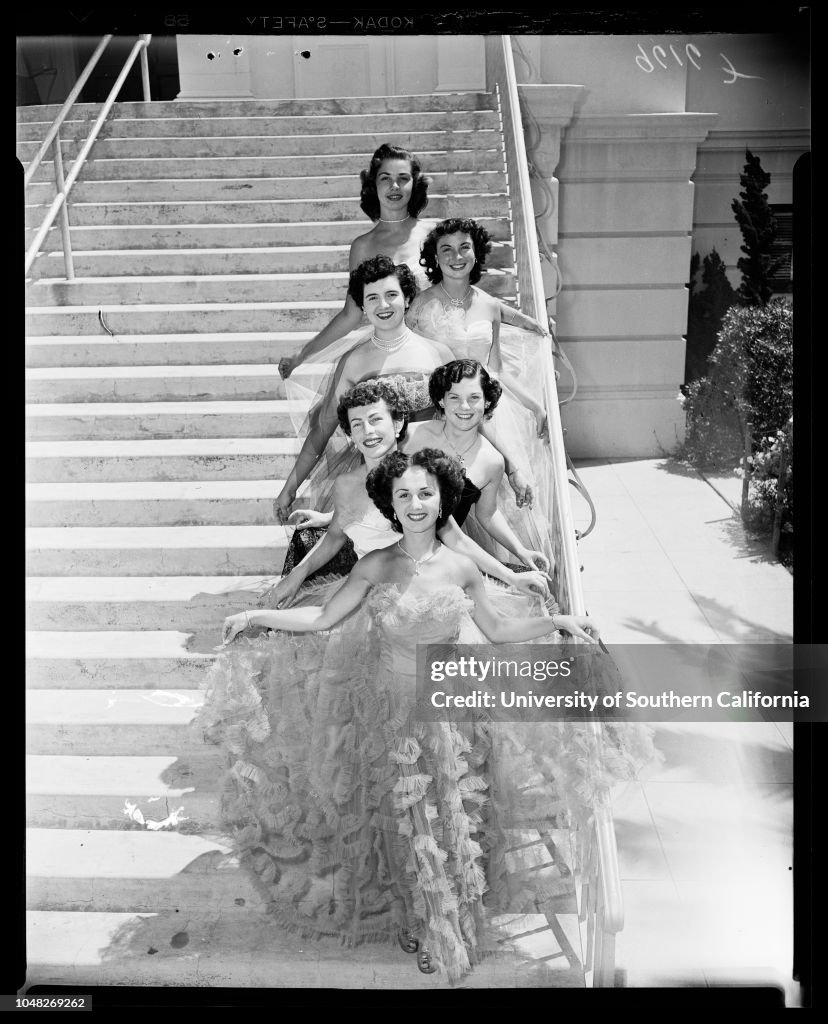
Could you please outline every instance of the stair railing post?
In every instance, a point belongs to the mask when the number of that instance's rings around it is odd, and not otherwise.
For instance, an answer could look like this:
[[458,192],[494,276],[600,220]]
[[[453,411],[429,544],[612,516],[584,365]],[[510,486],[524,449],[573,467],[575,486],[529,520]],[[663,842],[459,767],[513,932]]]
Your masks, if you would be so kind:
[[143,96],[144,102],[149,102],[151,98],[148,59],[148,47],[151,39],[151,35],[143,35],[144,44],[140,56]]
[[[74,280],[74,271],[68,211],[66,201],[61,206],[59,211],[65,271],[67,280]],[[62,156],[60,135],[58,130],[55,136],[53,145],[54,149],[53,160],[57,195],[65,194],[65,185]]]

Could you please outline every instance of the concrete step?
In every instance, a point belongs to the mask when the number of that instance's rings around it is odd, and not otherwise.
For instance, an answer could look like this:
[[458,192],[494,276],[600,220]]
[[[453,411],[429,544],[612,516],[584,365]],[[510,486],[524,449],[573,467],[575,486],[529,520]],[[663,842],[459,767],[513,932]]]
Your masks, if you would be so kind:
[[[98,136],[99,140],[232,138],[271,137],[278,139],[293,138],[299,144],[307,138],[343,135],[388,135],[400,133],[467,132],[498,129],[499,115],[493,110],[433,111],[331,114],[273,116],[269,115],[192,117],[119,117],[107,119]],[[90,122],[66,119],[61,127],[61,140],[83,142],[89,137]],[[42,123],[24,123],[17,126],[18,143],[41,140],[44,134]]]
[[292,416],[303,416],[307,409],[306,403],[277,400],[273,401],[195,401],[179,402],[169,401],[149,403],[133,402],[106,403],[34,404],[26,407],[27,435],[31,440],[121,440],[145,438],[208,437],[218,438],[291,436],[294,432]]
[[[216,157],[102,157],[94,152],[85,162],[79,178],[79,184],[91,181],[200,178],[204,179],[235,178],[241,180],[264,178],[290,178],[352,175],[352,186],[348,194],[359,193],[359,173],[369,165],[372,150],[334,155],[290,155],[278,156],[268,152],[253,157],[228,154]],[[430,177],[444,172],[463,173],[478,171],[502,172],[504,164],[502,152],[498,149],[477,149],[473,150],[440,150],[418,153],[422,168]],[[37,168],[33,182],[55,182],[53,162],[47,158]],[[27,144],[28,160],[36,154],[35,146]]]
[[[316,335],[311,331],[286,331],[281,333],[231,332],[208,334],[181,334],[133,335],[126,338],[113,338],[105,333],[85,336],[31,336],[26,339],[26,363],[31,368],[134,366],[156,366],[160,365],[187,366],[229,364],[237,365],[256,364],[276,365],[282,356],[293,354]],[[366,327],[353,333],[354,344],[365,333]],[[300,367],[294,373],[301,374],[305,367]]]
[[[497,129],[445,131],[392,131],[371,133],[303,135],[256,135],[251,127],[251,134],[244,136],[208,136],[197,138],[98,138],[93,147],[94,158],[178,158],[336,155],[341,154],[370,154],[383,144],[397,145],[418,155],[436,151],[463,150],[501,150],[502,142]],[[33,158],[39,148],[40,142],[23,140],[17,144],[17,155],[24,164]],[[69,140],[62,142],[63,161],[73,162],[83,145],[83,140]]]
[[[73,251],[74,271],[78,278],[91,277],[165,275],[293,274],[343,272],[347,270],[349,245],[335,246],[290,246],[237,249],[141,250]],[[62,251],[42,256],[35,265],[41,278],[63,277],[65,273]],[[514,264],[513,248],[505,243],[495,243],[487,259],[487,267],[512,269]],[[488,274],[480,282],[485,287]]]
[[193,724],[204,696],[198,689],[179,690],[73,689],[31,689],[26,694],[26,749],[28,754],[73,756],[122,755],[175,755],[183,757],[203,751],[204,743]]
[[215,657],[215,652],[195,652],[187,649],[191,634],[164,630],[148,631],[31,631],[26,634],[27,672],[27,686],[36,689],[87,689],[91,686],[118,689],[168,688],[181,689],[197,688]]
[[171,756],[95,756],[29,755],[26,760],[26,812],[28,827],[64,829],[124,829],[129,825],[136,828],[135,815],[130,806],[137,807],[150,831],[171,817],[173,821],[188,822],[188,828],[216,829],[220,822],[218,787],[223,766],[219,757],[206,757],[185,762]]
[[183,632],[216,633],[224,617],[256,606],[259,598],[279,577],[271,576],[172,576],[128,577],[80,576],[36,577],[26,580],[26,620],[28,630],[119,630],[124,631],[165,630],[173,623]]
[[[219,225],[195,223],[185,225],[145,224],[121,225],[71,226],[72,247],[77,250],[216,248],[333,245],[349,246],[355,237],[370,230],[371,222],[361,213],[354,220],[334,223],[316,222],[273,224],[262,223],[246,225],[238,224]],[[485,217],[478,213],[473,215],[498,242],[510,240],[509,216]],[[43,247],[44,251],[62,252],[62,245],[59,230],[53,229],[47,234]],[[34,228],[26,232],[26,245],[34,238]],[[432,215],[429,206],[429,223],[441,219]]]
[[[113,305],[148,304],[225,303],[231,307],[237,303],[306,302],[315,300],[342,303],[347,292],[348,272],[323,273],[231,274],[210,275],[204,274],[173,276],[110,276],[90,278],[79,277],[72,281],[43,279],[30,286],[27,295],[27,302],[33,307],[60,306],[88,306],[94,303]],[[517,290],[513,272],[494,269],[485,273],[486,289],[491,295],[514,296]]]
[[149,913],[161,907],[178,909],[183,917],[200,909],[203,904],[227,914],[243,913],[248,902],[260,903],[248,874],[239,869],[228,840],[171,832],[27,828],[27,908],[82,912],[93,906],[97,912],[129,912]]
[[47,483],[137,481],[217,481],[283,479],[290,472],[301,445],[295,437],[273,437],[269,435],[257,438],[243,436],[236,438],[196,438],[187,436],[182,439],[108,441],[104,440],[29,442],[26,446],[26,478],[33,483]]
[[[457,91],[435,94],[298,99],[260,99],[156,101],[146,102],[128,101],[114,103],[110,116],[115,119],[126,118],[189,118],[285,116],[304,116],[364,113],[401,113],[417,111],[491,110],[496,106],[490,93]],[[60,104],[20,106],[16,108],[17,124],[40,123],[46,131],[62,108]],[[76,103],[71,109],[71,120],[94,121],[101,112],[102,103]]]
[[174,756],[98,756],[30,755],[26,757],[26,819],[28,827],[71,829],[124,829],[129,822],[135,827],[135,813],[129,811],[129,805],[136,805],[146,823],[156,826],[173,815],[173,820],[188,821],[189,827],[214,828],[220,825],[219,780],[224,765],[217,751],[212,757],[208,755],[186,762]]
[[[189,366],[185,365],[31,368],[26,370],[26,400],[33,403],[180,402],[191,400],[251,401],[285,399],[285,384],[273,363],[231,365],[213,364]],[[310,388],[319,389],[330,364],[310,364],[298,368],[295,379]]]
[[253,302],[249,303],[168,303],[133,305],[67,306],[30,307],[26,312],[26,333],[41,336],[103,333],[98,312],[103,314],[108,329],[113,335],[186,333],[249,332],[282,331],[320,331],[342,307],[342,298],[336,301]]
[[[352,197],[335,199],[253,200],[237,197],[213,201],[97,202],[70,202],[70,224],[80,226],[105,225],[112,226],[149,225],[238,224],[243,225],[293,223],[309,221],[335,222],[357,220],[361,214],[358,199]],[[508,196],[503,193],[495,195],[434,196],[429,199],[428,214],[430,218],[461,217],[500,217],[508,215]],[[47,210],[47,205],[28,205],[26,209],[25,223],[28,228],[39,228]]]
[[156,527],[89,527],[31,528],[27,530],[27,573],[33,576],[82,576],[215,575],[225,576],[256,575],[278,575],[281,571],[291,528],[271,524],[267,526],[239,526],[230,530],[222,526]]
[[282,479],[237,481],[74,483],[54,483],[28,484],[26,490],[26,522],[31,527],[99,526],[271,525],[274,521],[272,502],[283,486]]
[[[245,914],[222,914],[217,910],[193,914],[184,921],[174,907],[143,915],[134,913],[27,911],[27,985],[52,985],[58,990],[86,991],[98,985],[290,989],[385,990],[447,990],[453,988],[437,974],[425,976],[398,946],[366,944],[349,950],[335,939],[310,941],[282,931],[255,906]],[[549,928],[543,945],[537,939],[540,915],[504,915],[503,931],[514,950],[486,956],[462,982],[462,988],[585,988],[581,966],[570,968]],[[573,930],[572,915],[556,915],[557,923],[568,934]],[[535,940],[525,953],[519,944],[526,940]]]
[[[326,176],[230,178],[226,177],[125,179],[81,181],[71,190],[72,203],[148,201],[152,202],[236,200],[240,198],[253,200],[353,198],[358,185],[353,174],[338,174]],[[505,174],[498,170],[463,172],[438,172],[430,175],[430,195],[444,195],[502,193],[506,190]],[[30,184],[26,191],[26,204],[50,203],[56,194],[54,179]]]

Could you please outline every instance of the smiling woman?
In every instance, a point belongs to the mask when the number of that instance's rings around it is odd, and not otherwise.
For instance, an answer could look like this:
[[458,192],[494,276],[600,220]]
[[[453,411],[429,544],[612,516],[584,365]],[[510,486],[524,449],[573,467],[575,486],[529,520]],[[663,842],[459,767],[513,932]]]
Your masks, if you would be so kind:
[[[364,556],[323,605],[247,611],[224,620],[225,645],[250,626],[286,631],[237,643],[216,659],[201,724],[228,749],[232,763],[224,814],[279,923],[309,935],[334,935],[349,943],[397,940],[425,974],[441,969],[451,980],[463,976],[489,938],[481,897],[490,889],[494,907],[506,910],[511,896],[505,868],[505,824],[520,802],[519,789],[531,771],[537,785],[538,767],[528,762],[518,770],[513,731],[494,734],[488,721],[469,723],[465,733],[454,723],[421,721],[416,712],[416,649],[422,644],[531,641],[563,630],[595,643],[599,630],[588,618],[546,614],[542,606],[505,612],[490,594],[471,558],[441,542],[463,487],[462,467],[442,451],[427,447],[409,456],[393,449],[403,424],[392,398],[375,398],[388,385],[381,381],[358,384],[339,405],[366,460],[361,479],[385,528],[385,540]],[[548,805],[554,805],[564,784],[547,776],[543,782]],[[549,745],[562,758],[568,749],[566,742]],[[580,771],[591,770],[578,746]],[[549,739],[564,737],[553,723]],[[618,758],[614,769],[630,765]]]

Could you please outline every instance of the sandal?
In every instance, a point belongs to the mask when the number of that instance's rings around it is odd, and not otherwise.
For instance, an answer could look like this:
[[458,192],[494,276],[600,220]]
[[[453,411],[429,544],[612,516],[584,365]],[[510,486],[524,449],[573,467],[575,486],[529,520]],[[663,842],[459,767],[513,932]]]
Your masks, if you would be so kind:
[[412,954],[416,953],[419,948],[419,942],[410,930],[402,927],[398,932],[397,937],[399,945],[405,953]]
[[431,952],[424,948],[420,948],[417,954],[417,965],[420,972],[424,974],[434,974],[438,968],[433,964]]

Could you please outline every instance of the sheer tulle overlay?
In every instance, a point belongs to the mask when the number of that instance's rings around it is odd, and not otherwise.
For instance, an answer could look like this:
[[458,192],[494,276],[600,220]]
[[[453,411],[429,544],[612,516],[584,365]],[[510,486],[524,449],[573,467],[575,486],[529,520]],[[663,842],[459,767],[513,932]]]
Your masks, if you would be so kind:
[[[649,753],[646,736],[624,746],[617,737],[598,745],[585,726],[566,723],[518,724],[423,722],[415,714],[416,644],[478,642],[483,638],[468,615],[473,606],[458,586],[448,586],[426,597],[413,598],[393,585],[376,586],[362,606],[334,630],[321,634],[276,633],[237,640],[213,665],[199,727],[208,741],[220,744],[229,758],[222,811],[243,859],[263,889],[278,923],[308,936],[338,935],[343,942],[393,941],[402,927],[412,930],[450,980],[460,978],[492,940],[483,909],[526,913],[550,895],[524,875],[506,872],[507,829],[588,821],[595,788],[610,779],[630,777]],[[523,615],[532,613],[527,600],[502,590],[503,607]],[[305,600],[324,601],[341,580],[306,589]]]

